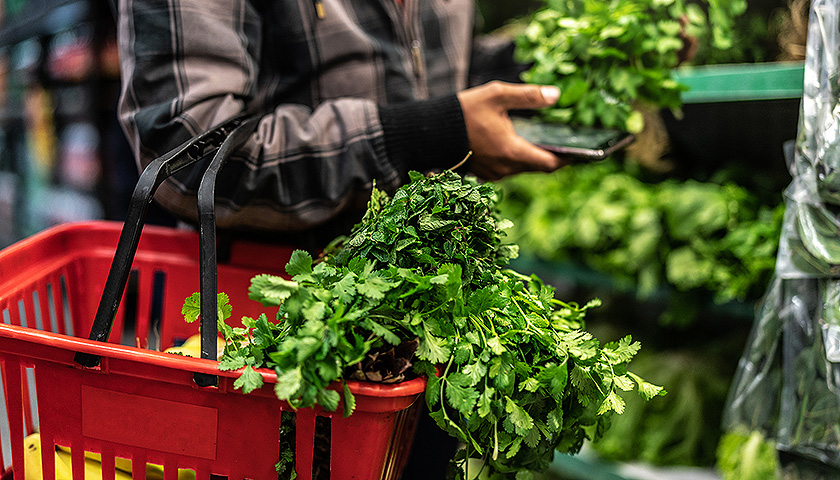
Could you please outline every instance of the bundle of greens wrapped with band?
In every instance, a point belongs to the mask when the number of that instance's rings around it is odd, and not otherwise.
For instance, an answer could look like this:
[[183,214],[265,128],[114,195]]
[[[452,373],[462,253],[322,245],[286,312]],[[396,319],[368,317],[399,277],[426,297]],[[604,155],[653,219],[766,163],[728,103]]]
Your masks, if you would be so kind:
[[[316,262],[306,252],[296,251],[286,269],[292,280],[262,274],[253,279],[249,296],[267,306],[279,306],[276,318],[243,319],[244,329],[219,325],[229,343],[219,367],[226,369],[244,369],[236,384],[248,392],[262,385],[261,377],[253,368],[266,367],[277,371],[276,396],[296,407],[320,406],[333,411],[342,403],[346,415],[352,414],[354,400],[344,380],[352,378],[394,382],[418,373],[427,377],[426,400],[429,412],[440,427],[467,445],[451,471],[465,479],[466,458],[481,458],[490,478],[522,478],[515,474],[548,467],[555,450],[577,453],[585,440],[603,432],[612,413],[622,413],[625,404],[618,391],[637,390],[645,400],[665,392],[628,371],[625,366],[640,348],[629,336],[604,346],[583,329],[584,314],[597,300],[583,306],[554,299],[554,290],[539,280],[504,268],[518,250],[502,241],[509,223],[496,210],[495,187],[448,172],[433,176],[416,175],[391,198],[375,188],[365,217],[352,233]],[[331,387],[344,382],[343,395]]]

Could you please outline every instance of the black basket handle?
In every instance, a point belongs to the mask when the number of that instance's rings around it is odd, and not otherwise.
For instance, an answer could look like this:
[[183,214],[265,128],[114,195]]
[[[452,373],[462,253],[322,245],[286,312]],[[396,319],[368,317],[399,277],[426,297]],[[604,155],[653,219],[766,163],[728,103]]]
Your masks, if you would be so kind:
[[[199,226],[200,264],[200,312],[201,358],[217,360],[217,323],[218,317],[217,290],[217,258],[215,208],[215,186],[218,173],[236,148],[242,144],[256,129],[258,119],[252,118],[245,121],[231,132],[219,149],[203,175],[197,194],[197,203]],[[218,384],[218,376],[194,372],[194,382],[200,386],[209,386]]]
[[[94,341],[107,342],[119,304],[124,291],[136,251],[148,208],[158,187],[165,179],[186,167],[215,154],[201,181],[198,194],[200,230],[201,306],[202,358],[215,359],[216,343],[216,291],[215,217],[213,197],[217,173],[234,149],[240,145],[256,128],[258,117],[238,117],[200,134],[150,163],[142,172],[136,185],[130,201],[128,214],[123,226],[103,292],[89,336]],[[78,352],[75,356],[76,363],[88,367],[96,367],[101,359],[98,355]],[[212,335],[212,346],[205,340]],[[205,239],[208,231],[211,238]],[[212,299],[212,309],[208,305]]]

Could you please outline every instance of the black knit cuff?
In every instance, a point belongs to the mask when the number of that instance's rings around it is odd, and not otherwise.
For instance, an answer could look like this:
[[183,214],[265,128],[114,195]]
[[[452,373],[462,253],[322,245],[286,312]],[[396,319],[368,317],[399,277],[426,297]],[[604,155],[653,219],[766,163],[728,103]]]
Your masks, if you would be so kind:
[[389,158],[405,172],[415,170],[422,172],[454,166],[466,156],[469,150],[469,143],[462,111],[456,95],[452,95],[434,99],[379,107],[380,120],[383,127],[385,144]]

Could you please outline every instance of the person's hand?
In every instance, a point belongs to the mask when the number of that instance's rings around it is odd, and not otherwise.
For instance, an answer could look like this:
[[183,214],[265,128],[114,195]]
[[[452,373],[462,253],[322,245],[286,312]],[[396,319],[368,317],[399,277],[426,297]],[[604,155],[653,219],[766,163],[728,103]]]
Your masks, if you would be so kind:
[[472,155],[470,159],[472,173],[487,180],[496,180],[512,174],[529,171],[539,171],[550,172],[569,163],[553,154],[530,143],[516,134],[508,114],[509,110],[542,108],[555,104],[559,97],[559,89],[553,86],[523,85],[495,81],[465,90],[458,94],[464,117]]

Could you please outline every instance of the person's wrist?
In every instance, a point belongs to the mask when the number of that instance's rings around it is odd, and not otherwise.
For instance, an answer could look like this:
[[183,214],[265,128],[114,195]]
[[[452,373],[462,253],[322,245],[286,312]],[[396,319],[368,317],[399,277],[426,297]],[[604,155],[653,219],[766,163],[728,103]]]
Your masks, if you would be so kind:
[[456,94],[433,99],[379,107],[380,122],[383,128],[386,151],[390,159],[404,172],[411,170],[426,171],[450,167],[461,161],[469,152],[469,142],[461,106]]

